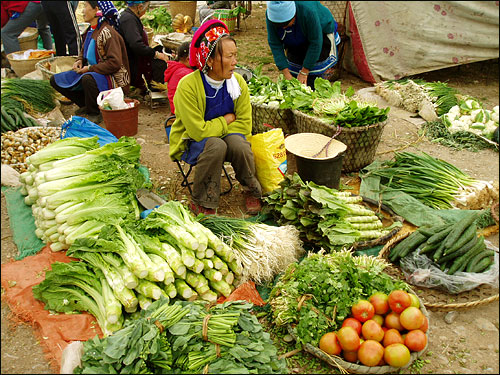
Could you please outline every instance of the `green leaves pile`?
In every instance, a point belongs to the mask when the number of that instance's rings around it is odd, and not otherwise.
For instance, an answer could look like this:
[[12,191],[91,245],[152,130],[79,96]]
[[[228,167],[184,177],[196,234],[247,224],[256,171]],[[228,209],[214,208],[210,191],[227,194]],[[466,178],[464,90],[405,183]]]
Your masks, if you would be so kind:
[[142,22],[145,27],[149,27],[153,29],[155,33],[162,34],[169,33],[174,31],[172,26],[172,17],[165,6],[161,6],[155,8],[148,11],[142,19]]
[[[242,301],[228,302],[208,308],[203,302],[177,302],[170,306],[162,299],[155,302],[146,310],[142,311],[138,319],[127,321],[126,326],[105,339],[95,338],[84,343],[84,350],[81,366],[75,369],[75,373],[211,373],[225,374],[248,373],[269,374],[286,372],[286,361],[277,359],[277,350],[273,345],[268,333],[264,332],[256,317],[250,313],[253,305]],[[203,328],[205,323],[206,335]]]
[[372,210],[361,204],[362,196],[352,196],[347,192],[340,192],[325,186],[318,185],[313,182],[304,183],[296,172],[293,176],[285,176],[284,180],[280,183],[280,187],[272,192],[264,199],[267,204],[262,212],[272,214],[279,225],[294,225],[301,233],[301,240],[309,242],[328,251],[335,251],[359,241],[363,241],[381,237],[388,233],[396,226],[402,224],[397,222],[384,229],[382,223]]
[[[351,306],[360,299],[368,299],[370,295],[378,291],[388,294],[393,290],[397,289],[410,290],[405,282],[393,279],[383,271],[387,264],[383,260],[368,256],[354,257],[350,251],[341,251],[336,253],[326,254],[311,254],[299,263],[295,263],[290,265],[271,291],[269,300],[272,310],[272,317],[275,324],[279,326],[291,325],[296,335],[298,344],[309,343],[318,347],[319,340],[326,332],[336,330],[340,328],[342,321],[351,313]],[[299,306],[300,299],[304,299],[303,303]]]
[[273,82],[270,78],[261,74],[262,66],[258,66],[248,84],[251,102],[258,104],[266,104],[271,107],[278,107],[282,109],[294,109],[318,118],[328,123],[332,122],[343,127],[365,126],[381,122],[386,120],[390,107],[384,109],[378,108],[375,104],[366,102],[356,96],[352,86],[342,93],[340,80],[333,83],[320,77],[316,78],[314,91],[306,85],[302,84],[295,78],[287,81],[281,73],[277,82]]

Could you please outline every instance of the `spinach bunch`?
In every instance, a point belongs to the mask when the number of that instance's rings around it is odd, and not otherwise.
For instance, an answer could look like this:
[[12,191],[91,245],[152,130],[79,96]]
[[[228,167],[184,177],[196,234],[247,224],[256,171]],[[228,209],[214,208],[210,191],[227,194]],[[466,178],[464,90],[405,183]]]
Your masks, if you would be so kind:
[[327,332],[339,329],[343,321],[351,312],[351,306],[361,299],[368,299],[370,295],[378,291],[389,294],[394,289],[410,290],[405,282],[398,280],[394,280],[387,274],[383,273],[385,262],[376,258],[366,256],[354,257],[350,251],[343,251],[330,254],[311,254],[300,262],[291,264],[275,285],[270,294],[269,302],[271,306],[274,323],[279,326],[291,325],[297,338],[297,342],[303,344],[308,343],[317,346],[321,337]]

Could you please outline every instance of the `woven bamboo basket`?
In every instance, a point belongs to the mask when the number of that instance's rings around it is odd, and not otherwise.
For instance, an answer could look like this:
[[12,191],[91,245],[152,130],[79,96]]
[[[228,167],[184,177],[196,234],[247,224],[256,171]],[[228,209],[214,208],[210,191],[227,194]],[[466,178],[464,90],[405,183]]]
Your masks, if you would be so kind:
[[263,124],[267,124],[275,128],[282,128],[285,134],[293,134],[297,133],[293,117],[292,111],[288,109],[281,109],[274,107],[270,107],[266,105],[252,103],[252,134],[261,133],[270,129]]
[[172,19],[179,13],[185,16],[190,16],[194,25],[196,17],[197,3],[196,1],[169,1],[169,8]]
[[14,54],[17,54],[22,51],[17,51],[19,52],[14,52],[7,55],[7,58],[12,68],[18,77],[20,78],[27,74],[36,70],[36,64],[47,57],[34,58],[28,59],[14,59]]
[[[341,373],[370,374],[384,374],[388,373],[397,374],[402,368],[399,368],[387,365],[381,366],[374,366],[372,367],[346,361],[339,356],[331,355],[316,347],[308,343],[303,345],[303,349],[307,352],[315,356],[331,366],[339,369]],[[429,340],[427,340],[427,343],[424,349],[418,352],[411,352],[409,363],[405,366],[403,368],[408,368],[415,360],[423,355],[427,351]],[[429,328],[430,326],[429,315],[421,299],[419,297],[420,303],[420,309],[429,322]],[[296,340],[296,336],[290,324],[287,328],[290,335]],[[418,296],[410,287],[410,292]],[[429,338],[430,327],[426,333]]]
[[[342,171],[346,173],[358,171],[373,162],[377,148],[381,138],[383,129],[387,122],[385,121],[376,124],[350,128],[342,127],[339,135],[335,138],[345,144],[347,148],[343,158],[343,162]],[[336,132],[337,127],[316,117],[310,116],[300,111],[293,110],[294,119],[297,132],[314,132],[326,135],[331,137]]]
[[37,45],[38,37],[39,34],[37,28],[29,27],[28,27],[19,35],[18,39],[20,48],[20,51],[22,51],[30,49],[37,49]]
[[[499,299],[498,289],[486,284],[483,284],[472,290],[456,294],[451,294],[440,290],[421,287],[417,287],[418,296],[423,300],[423,303],[427,308],[439,311],[448,311],[457,309],[470,308],[493,302]],[[377,257],[387,260],[390,250],[413,232],[406,232],[393,237],[386,243],[379,253]],[[392,264],[384,270],[395,278],[405,280],[405,276],[400,268]]]
[[77,58],[77,56],[52,56],[52,57],[44,59],[36,63],[36,67],[42,74],[43,78],[48,80],[55,74],[60,72],[67,71],[71,70],[73,65]]

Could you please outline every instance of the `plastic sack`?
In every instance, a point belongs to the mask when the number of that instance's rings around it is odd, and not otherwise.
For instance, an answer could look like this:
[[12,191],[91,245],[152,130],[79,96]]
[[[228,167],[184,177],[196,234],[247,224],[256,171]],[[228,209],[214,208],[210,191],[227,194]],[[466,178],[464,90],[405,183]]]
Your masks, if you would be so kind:
[[453,275],[449,275],[441,270],[438,266],[425,255],[420,255],[420,248],[404,257],[400,261],[400,265],[407,282],[413,285],[429,288],[435,288],[452,294],[456,294],[471,290],[483,284],[487,284],[495,288],[499,287],[499,258],[498,249],[490,242],[485,240],[486,248],[495,251],[494,262],[487,271],[481,273],[465,272],[457,272]]
[[261,185],[263,193],[270,192],[279,187],[279,183],[282,181],[287,170],[287,165],[286,152],[283,132],[281,128],[276,128],[266,132],[253,135],[250,140],[251,146],[254,156],[257,177]]
[[108,110],[112,110],[125,109],[130,108],[124,100],[124,95],[122,87],[116,88],[100,92],[97,98],[97,102],[98,106]]
[[119,141],[112,133],[98,125],[85,118],[77,116],[73,116],[64,123],[61,128],[61,132],[60,137],[61,139],[69,137],[78,137],[85,138],[89,137],[98,136],[98,143],[102,146],[108,143]]
[[73,341],[63,350],[62,354],[60,370],[59,374],[73,374],[76,367],[81,367],[81,358],[84,352],[83,343],[80,341]]

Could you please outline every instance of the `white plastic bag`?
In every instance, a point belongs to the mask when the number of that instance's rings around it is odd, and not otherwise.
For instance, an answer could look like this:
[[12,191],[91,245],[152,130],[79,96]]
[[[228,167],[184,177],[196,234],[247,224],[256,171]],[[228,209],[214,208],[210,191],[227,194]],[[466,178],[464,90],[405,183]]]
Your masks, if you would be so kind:
[[124,95],[123,91],[121,87],[116,88],[100,92],[97,98],[97,103],[99,107],[105,107],[108,103],[112,110],[125,109],[130,107],[127,104],[124,100]]
[[81,366],[81,358],[83,354],[83,343],[79,341],[73,341],[64,349],[62,354],[60,370],[60,374],[73,374],[75,368]]
[[18,187],[22,185],[20,181],[19,180],[20,173],[13,168],[9,165],[5,164],[1,164],[1,185],[4,186]]

